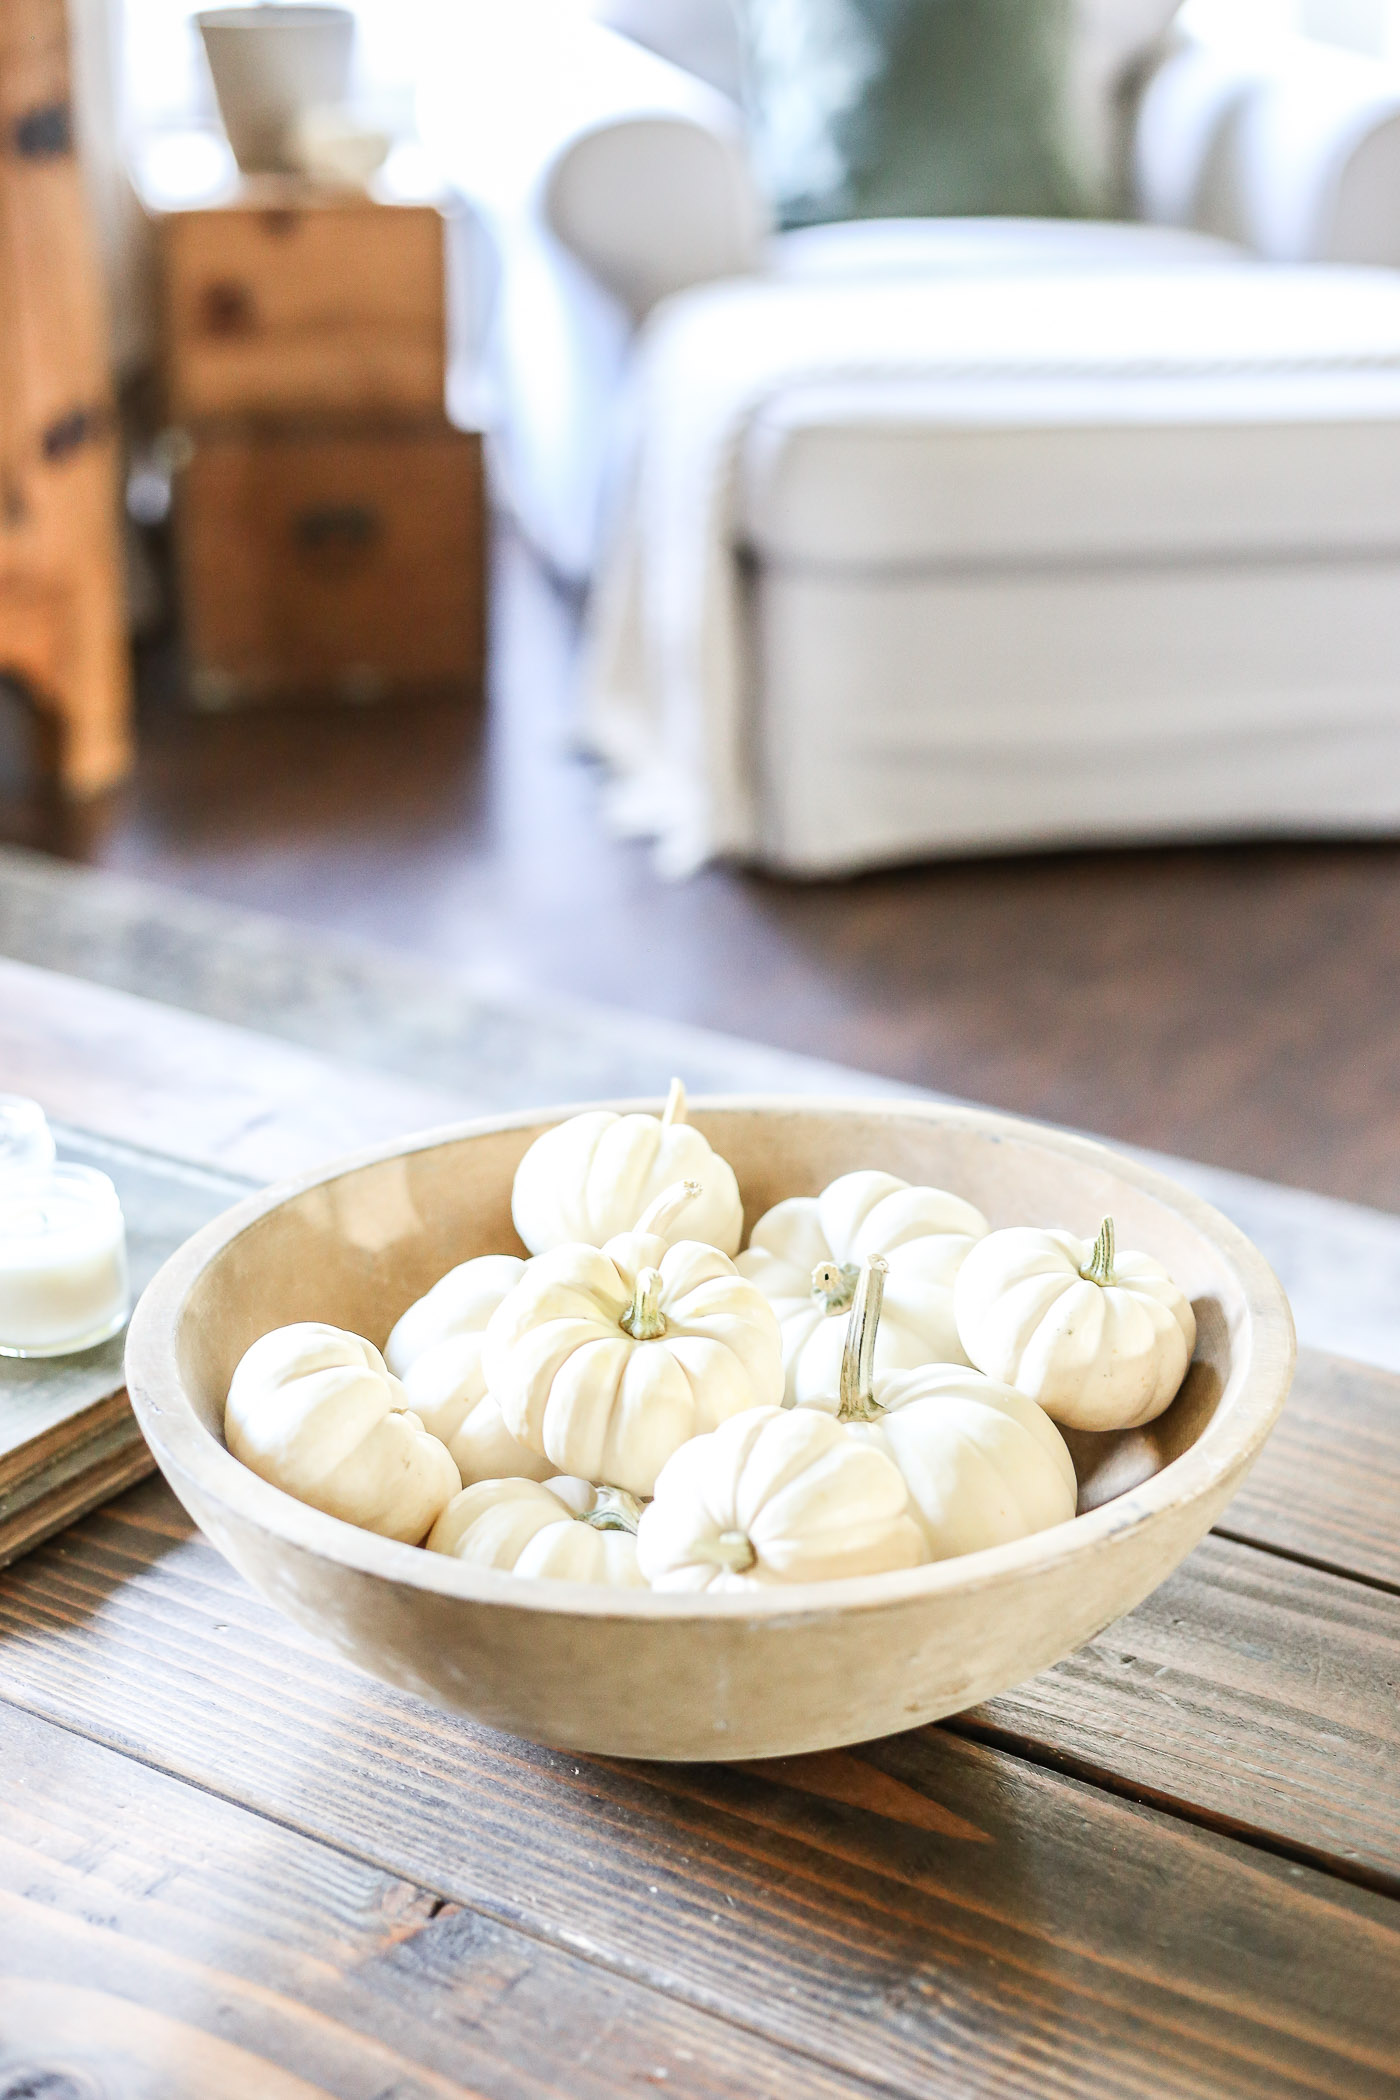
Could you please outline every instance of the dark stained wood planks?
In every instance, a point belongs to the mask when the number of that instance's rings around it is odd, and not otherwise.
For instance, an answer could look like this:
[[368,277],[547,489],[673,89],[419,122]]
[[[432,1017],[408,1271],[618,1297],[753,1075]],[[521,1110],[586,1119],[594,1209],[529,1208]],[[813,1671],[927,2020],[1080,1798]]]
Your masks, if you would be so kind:
[[1219,1527],[1224,1533],[1400,1590],[1400,1376],[1303,1348],[1293,1389],[1281,1418],[1241,1491],[1226,1511]]
[[433,1891],[829,2064],[838,2072],[913,2094],[1195,2094],[1390,2093],[1400,2075],[1400,2015],[1390,1983],[1400,1956],[1400,1904],[936,1729],[843,1755],[762,1769],[613,1767],[492,1736],[351,1674],[262,1606],[208,1548],[189,1540],[165,1493],[153,1485],[77,1528],[0,1581],[0,1694]]
[[1061,1664],[975,1710],[956,1724],[981,1738],[1061,1761],[1066,1767],[1224,1827],[1249,1833],[1400,1896],[1400,1599],[1220,1537],[1209,1537],[1143,1605]]
[[1304,1349],[1284,1415],[1215,1534],[1139,1609],[1060,1665],[958,1721],[961,1728],[1231,1829],[1248,1830],[1279,1847],[1386,1890],[1400,1892],[1400,1601],[1400,1437],[1400,1376]]
[[797,2079],[814,2100],[864,2100],[872,2088],[558,1947],[451,1904],[420,1887],[12,1709],[4,1714],[6,1785],[0,1796],[0,2092],[13,2093],[20,2065],[84,2074],[107,2100],[265,2100],[306,2089],[362,2100],[392,2091],[398,2100],[445,2100],[468,2091],[611,2100],[618,2092],[652,2088],[691,2100],[728,2094],[784,2094]]

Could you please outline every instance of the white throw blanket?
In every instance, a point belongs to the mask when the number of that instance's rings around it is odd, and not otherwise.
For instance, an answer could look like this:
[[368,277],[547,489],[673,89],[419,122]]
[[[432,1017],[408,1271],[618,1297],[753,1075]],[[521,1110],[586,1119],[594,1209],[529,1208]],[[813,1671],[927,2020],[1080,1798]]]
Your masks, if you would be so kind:
[[1270,268],[1243,262],[1193,271],[948,279],[748,280],[707,287],[665,302],[643,332],[635,370],[618,521],[594,598],[585,687],[587,736],[615,772],[608,812],[619,830],[655,838],[662,871],[680,877],[717,855],[752,853],[760,844],[750,741],[736,485],[745,435],[759,409],[794,385],[852,381],[944,382],[1044,378],[1200,380],[1400,368],[1400,277],[1384,271]]

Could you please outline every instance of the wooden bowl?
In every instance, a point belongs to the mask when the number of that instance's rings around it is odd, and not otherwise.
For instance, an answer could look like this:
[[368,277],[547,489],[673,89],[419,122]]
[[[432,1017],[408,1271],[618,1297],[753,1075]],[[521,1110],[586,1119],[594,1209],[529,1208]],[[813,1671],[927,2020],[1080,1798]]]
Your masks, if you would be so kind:
[[1020,1542],[899,1573],[708,1599],[515,1578],[378,1537],[303,1505],[244,1468],[223,1446],[221,1416],[232,1370],[253,1339],[284,1322],[324,1319],[383,1343],[395,1318],[453,1264],[476,1254],[519,1248],[509,1213],[513,1172],[528,1143],[569,1110],[468,1123],[375,1149],[248,1199],[195,1235],[164,1267],[143,1296],[131,1325],[126,1367],[132,1404],[163,1474],[201,1528],[258,1590],[344,1657],[382,1678],[494,1727],[574,1750],[655,1759],[754,1759],[811,1751],[902,1730],[974,1704],[1053,1664],[1132,1608],[1184,1558],[1238,1487],[1286,1399],[1295,1354],[1290,1308],[1265,1260],[1226,1218],[1164,1177],[1078,1137],[973,1110],[882,1102],[731,1098],[694,1103],[693,1121],[736,1169],[750,1223],[782,1196],[816,1192],[841,1172],[874,1166],[969,1197],[994,1223],[1059,1223],[1089,1236],[1112,1213],[1120,1242],[1160,1258],[1194,1301],[1199,1340],[1185,1386],[1166,1413],[1143,1431],[1071,1438],[1081,1482],[1080,1515]]

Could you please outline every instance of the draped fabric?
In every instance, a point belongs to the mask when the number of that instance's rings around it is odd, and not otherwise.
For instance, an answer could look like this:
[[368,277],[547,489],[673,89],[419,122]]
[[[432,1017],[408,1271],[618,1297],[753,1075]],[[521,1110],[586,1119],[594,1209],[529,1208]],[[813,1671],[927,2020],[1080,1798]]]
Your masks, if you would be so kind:
[[[609,812],[619,831],[654,838],[662,872],[684,876],[718,855],[750,856],[761,848],[760,778],[746,622],[745,440],[761,416],[799,390],[873,387],[894,400],[935,389],[942,404],[932,415],[956,429],[962,401],[1012,383],[1077,384],[1090,400],[1089,421],[1109,417],[1120,382],[1207,394],[1214,383],[1332,386],[1371,374],[1400,375],[1400,289],[1391,273],[1268,269],[1246,261],[1122,268],[1116,240],[1131,229],[1064,229],[1109,242],[1109,268],[1065,271],[869,276],[853,289],[839,278],[729,282],[665,301],[644,330],[631,393],[632,437],[623,505],[594,598],[586,690],[589,741],[613,772]],[[871,658],[852,701],[864,741],[877,740],[888,692],[902,691],[904,667]],[[897,563],[899,547],[853,561],[856,571]],[[826,510],[849,525],[846,492],[828,489]],[[1071,525],[1092,540],[1092,512],[1083,512]],[[823,554],[827,577],[842,571],[839,551]],[[1168,417],[1190,422],[1189,402]]]

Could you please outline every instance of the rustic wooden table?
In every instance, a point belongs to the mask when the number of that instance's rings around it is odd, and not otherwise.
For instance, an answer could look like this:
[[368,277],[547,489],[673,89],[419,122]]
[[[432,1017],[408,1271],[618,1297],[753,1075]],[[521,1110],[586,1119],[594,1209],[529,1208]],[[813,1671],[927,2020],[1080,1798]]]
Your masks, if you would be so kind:
[[[1307,1353],[1279,1430],[1223,1524],[1142,1608],[1055,1670],[947,1724],[845,1751],[757,1766],[653,1767],[571,1756],[491,1734],[355,1675],[263,1605],[194,1532],[163,1484],[147,1481],[0,1577],[0,2100],[145,2100],[471,2094],[855,2096],[1396,2095],[1400,2080],[1400,1378]],[[247,1172],[360,1140],[422,1101],[313,1058],[115,995],[0,966],[0,1069],[70,1121]]]

